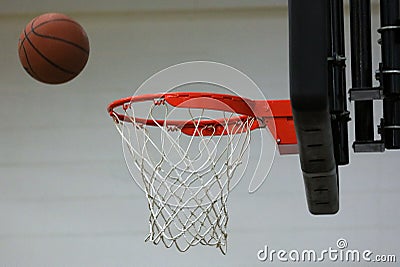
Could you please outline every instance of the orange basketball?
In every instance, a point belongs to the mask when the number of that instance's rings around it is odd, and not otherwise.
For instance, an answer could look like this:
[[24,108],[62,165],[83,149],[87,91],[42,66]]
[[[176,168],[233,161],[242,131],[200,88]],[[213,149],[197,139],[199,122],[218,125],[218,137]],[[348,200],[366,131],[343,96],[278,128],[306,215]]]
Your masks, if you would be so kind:
[[65,15],[57,13],[48,13],[39,16],[30,21],[22,32],[19,39],[18,50],[20,61],[24,69],[35,79],[44,83],[51,84],[59,84],[67,82],[73,79],[82,71],[86,64],[89,56],[89,41],[86,33],[80,24],[69,17]]

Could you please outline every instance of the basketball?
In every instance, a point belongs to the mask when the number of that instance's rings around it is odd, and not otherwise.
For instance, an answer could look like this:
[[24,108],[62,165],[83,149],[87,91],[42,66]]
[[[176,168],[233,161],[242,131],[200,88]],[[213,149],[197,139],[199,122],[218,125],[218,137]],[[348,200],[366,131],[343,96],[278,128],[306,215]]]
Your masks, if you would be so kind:
[[30,76],[39,81],[48,84],[61,84],[69,81],[76,77],[84,68],[88,60],[90,47],[88,38],[86,33],[81,25],[66,15],[58,13],[46,13],[31,20],[25,27],[20,36],[18,46],[18,52],[20,61],[23,67]]

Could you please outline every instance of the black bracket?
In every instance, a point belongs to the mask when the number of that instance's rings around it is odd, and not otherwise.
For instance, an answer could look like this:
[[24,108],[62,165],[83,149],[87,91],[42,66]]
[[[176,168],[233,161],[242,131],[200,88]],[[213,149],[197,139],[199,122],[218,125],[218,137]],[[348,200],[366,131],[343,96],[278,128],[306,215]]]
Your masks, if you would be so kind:
[[349,100],[352,101],[374,100],[379,100],[383,99],[383,89],[380,87],[374,87],[370,88],[353,88],[349,90]]
[[377,141],[355,141],[353,144],[353,148],[354,152],[358,153],[363,152],[384,152],[385,150],[385,145],[383,141],[379,140]]

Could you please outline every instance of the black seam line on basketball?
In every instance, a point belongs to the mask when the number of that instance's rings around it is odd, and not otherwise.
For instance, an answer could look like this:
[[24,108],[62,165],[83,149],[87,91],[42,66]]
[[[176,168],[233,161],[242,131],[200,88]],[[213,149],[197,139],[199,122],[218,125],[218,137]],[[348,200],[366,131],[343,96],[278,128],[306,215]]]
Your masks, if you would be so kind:
[[[25,46],[23,45],[22,45],[25,56],[26,59],[28,64],[29,68],[33,75],[33,77],[39,80],[42,80],[38,74],[34,71],[30,63],[28,55],[26,52]],[[24,36],[25,34],[24,40],[28,40],[29,43],[30,41],[26,32],[26,27],[24,30]],[[33,25],[33,22],[32,23]]]
[[[18,42],[19,44],[18,50],[19,49],[22,47],[25,40],[25,36],[21,41],[21,39],[20,37]],[[25,32],[25,29],[24,30]]]
[[23,37],[22,42],[20,38],[19,39],[19,49],[21,49],[24,45],[25,41],[27,37],[28,35],[29,37],[30,31],[27,35],[26,30],[24,27],[24,39]]
[[[19,38],[19,43],[18,52],[20,52],[20,51],[23,46],[25,40],[25,36],[23,39],[23,43]],[[24,32],[25,34],[25,29]]]
[[31,65],[29,60],[28,55],[26,52],[26,50],[24,46],[22,46],[26,61],[27,61],[28,67],[28,68],[24,66],[23,66],[26,71],[30,74],[32,75],[30,76],[34,76],[38,77],[38,76],[33,69]]
[[40,23],[39,25],[33,26],[33,24],[32,22],[31,28],[31,32],[36,35],[40,37],[56,40],[61,41],[76,47],[77,48],[81,50],[87,54],[89,54],[89,51],[73,42],[57,37],[48,35],[44,35],[36,32],[35,30],[46,24],[51,22],[58,21],[70,22],[81,27],[79,24],[71,20],[67,19],[52,19],[54,20],[50,20]]
[[24,33],[24,37],[21,42],[21,39],[19,39],[20,43],[20,47],[22,47],[24,44],[27,37],[30,33],[27,34],[26,32],[26,28],[25,27],[23,31]]
[[[26,53],[25,44],[25,40],[30,38],[28,37],[31,32],[27,33],[26,32],[26,26],[24,29],[24,39],[22,39],[19,49],[20,50],[22,49],[26,60],[26,62],[28,65],[27,67],[23,65],[22,66],[25,70],[27,72],[33,77],[35,77],[40,79],[39,75],[33,70],[31,63],[29,60],[28,53]],[[37,19],[33,19],[31,25],[36,21],[36,20]],[[18,52],[21,53],[19,50]]]
[[[83,27],[80,24],[70,19],[68,19],[62,18],[64,19],[59,18],[57,19],[55,19],[47,20],[43,22],[42,22],[34,27],[32,28],[36,29],[42,26],[51,22],[58,21],[67,21],[72,23],[80,27]],[[32,22],[31,26],[33,26],[33,24],[37,19],[37,18]]]
[[[31,31],[28,33],[26,33],[26,26],[24,29],[24,37],[22,41],[21,42],[21,46],[22,46],[27,38],[31,33]],[[38,18],[34,18],[31,22],[30,28],[31,26],[31,29],[34,23],[37,19]]]
[[74,72],[73,72],[69,70],[65,69],[53,62],[40,52],[33,44],[26,34],[26,31],[25,34],[26,39],[32,47],[43,59],[56,68],[68,74],[75,75],[78,73]]
[[89,51],[78,45],[77,44],[67,40],[53,36],[43,35],[38,33],[33,30],[34,31],[32,31],[34,35],[44,38],[58,41],[66,43],[73,46],[77,48],[83,52],[88,55],[89,53]]
[[[25,57],[26,60],[29,68],[29,72],[28,70],[26,71],[34,76],[38,77],[37,73],[33,70],[32,65],[31,66],[30,61],[24,45],[22,45],[20,46],[24,49],[23,50]],[[23,39],[28,39],[28,37],[26,35],[26,31],[24,28],[24,32],[25,38]],[[25,69],[25,66],[24,67]]]

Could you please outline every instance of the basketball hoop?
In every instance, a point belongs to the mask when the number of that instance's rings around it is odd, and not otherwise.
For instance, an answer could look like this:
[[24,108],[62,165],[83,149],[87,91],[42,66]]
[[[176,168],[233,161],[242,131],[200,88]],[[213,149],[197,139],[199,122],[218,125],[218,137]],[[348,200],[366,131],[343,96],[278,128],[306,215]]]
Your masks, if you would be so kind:
[[267,127],[279,145],[295,145],[296,143],[289,101],[281,100],[272,101],[252,100],[232,95],[194,92],[153,94],[129,97],[112,102],[107,109],[126,145],[131,158],[129,159],[140,172],[150,211],[149,223],[150,229],[146,240],[156,244],[163,242],[166,247],[176,246],[178,250],[183,252],[198,244],[214,246],[220,249],[222,253],[226,254],[228,212],[226,204],[231,187],[230,182],[237,168],[241,164],[250,142],[250,132],[256,128]]

